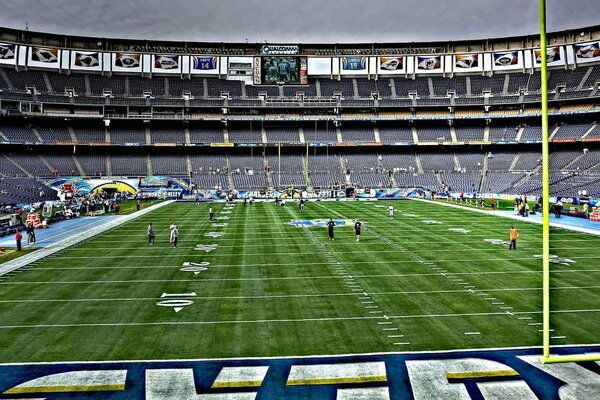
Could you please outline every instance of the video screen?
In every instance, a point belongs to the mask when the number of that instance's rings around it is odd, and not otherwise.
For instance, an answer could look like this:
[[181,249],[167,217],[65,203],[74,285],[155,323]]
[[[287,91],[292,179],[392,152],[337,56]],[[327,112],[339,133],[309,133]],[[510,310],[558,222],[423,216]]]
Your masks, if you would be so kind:
[[261,84],[301,84],[300,73],[300,57],[284,56],[270,56],[261,58]]

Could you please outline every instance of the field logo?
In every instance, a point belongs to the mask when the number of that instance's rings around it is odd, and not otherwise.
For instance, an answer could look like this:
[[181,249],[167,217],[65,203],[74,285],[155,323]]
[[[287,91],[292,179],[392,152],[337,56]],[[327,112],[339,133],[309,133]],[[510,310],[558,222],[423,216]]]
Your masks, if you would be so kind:
[[[327,223],[329,222],[329,219],[315,219],[311,220],[292,220],[287,224],[295,226],[299,228],[307,228],[314,227],[323,228],[327,227]],[[344,220],[333,220],[336,227],[345,226],[353,226],[356,220],[346,219]]]
[[[600,376],[597,371],[577,363],[555,364],[541,364],[538,349],[494,351],[493,359],[489,359],[489,352],[466,351],[447,355],[439,354],[423,356],[406,355],[362,356],[327,358],[237,361],[191,361],[184,363],[171,361],[142,363],[128,362],[117,364],[90,363],[86,364],[55,364],[26,367],[9,365],[0,366],[0,384],[3,388],[2,396],[13,398],[76,398],[86,398],[105,399],[144,398],[148,400],[187,399],[209,399],[254,400],[261,393],[262,398],[339,400],[346,399],[394,400],[412,398],[416,400],[477,399],[597,399]],[[176,298],[165,302],[194,303],[184,297],[195,297],[195,293],[164,295]],[[401,366],[406,370],[406,378],[392,369]],[[581,348],[576,354],[598,350],[594,348]],[[570,354],[571,350],[557,350],[562,354]]]
[[463,228],[449,228],[448,231],[456,232],[461,233],[462,233],[466,234],[472,232],[469,230],[467,230]]
[[206,232],[208,233],[204,233],[205,238],[206,237],[210,237],[215,238],[223,236],[223,234],[222,233],[214,232]]
[[218,245],[216,244],[199,244],[195,246],[195,250],[198,251],[202,251],[209,252],[215,250],[217,250],[216,249]]
[[[555,255],[549,255],[549,262],[551,263],[563,265],[567,266],[571,266],[572,263],[577,263],[575,262],[577,261],[566,258],[559,257]],[[543,258],[543,255],[534,255],[535,258]]]
[[509,245],[510,243],[510,242],[500,239],[483,239],[483,241],[496,245]]
[[161,298],[166,299],[161,301],[155,304],[161,307],[172,307],[175,313],[180,312],[184,308],[194,303],[194,301],[188,299],[191,298],[197,297],[197,295],[194,291],[190,293],[175,293],[171,294],[167,293],[162,293]]
[[211,264],[208,262],[202,262],[198,263],[190,262],[185,262],[182,264],[182,268],[180,268],[180,271],[185,272],[193,272],[195,276],[196,275],[197,275],[201,272],[205,271],[209,268],[206,268]]

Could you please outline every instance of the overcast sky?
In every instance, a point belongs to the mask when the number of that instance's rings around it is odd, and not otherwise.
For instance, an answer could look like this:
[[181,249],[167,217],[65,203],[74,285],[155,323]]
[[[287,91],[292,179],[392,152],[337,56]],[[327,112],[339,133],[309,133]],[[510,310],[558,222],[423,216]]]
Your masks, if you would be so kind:
[[[27,20],[30,30],[86,36],[193,41],[233,42],[237,41],[295,43],[322,42],[399,42],[471,39],[533,34],[539,30],[538,0],[288,0],[27,0],[3,1],[0,17],[0,26],[23,29]],[[547,0],[549,32],[600,24],[600,0]]]

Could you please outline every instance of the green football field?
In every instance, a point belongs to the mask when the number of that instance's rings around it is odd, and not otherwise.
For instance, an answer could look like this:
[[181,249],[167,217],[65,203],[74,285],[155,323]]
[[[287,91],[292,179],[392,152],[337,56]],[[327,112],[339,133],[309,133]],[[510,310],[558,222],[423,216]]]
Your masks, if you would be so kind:
[[[175,359],[320,355],[541,346],[542,261],[534,256],[541,254],[541,226],[431,203],[413,201],[379,202],[309,202],[303,212],[293,202],[282,208],[272,203],[255,203],[252,208],[241,205],[174,203],[129,222],[94,239],[65,250],[0,281],[0,359],[4,362]],[[600,343],[600,266],[597,255],[600,238],[554,228],[551,234],[551,253],[564,259],[552,265],[552,345]],[[358,218],[367,224],[358,243],[351,226],[335,227],[335,241],[328,241],[326,227],[303,228],[289,224],[291,220],[307,221],[331,217],[340,221]],[[513,222],[519,230],[518,250],[507,250],[508,228]],[[179,248],[169,246],[169,226],[175,220],[180,228]],[[155,246],[147,245],[146,225],[153,221],[157,235]],[[208,207],[216,208],[216,225],[208,222]],[[396,207],[396,217],[391,221],[386,213],[389,203]]]

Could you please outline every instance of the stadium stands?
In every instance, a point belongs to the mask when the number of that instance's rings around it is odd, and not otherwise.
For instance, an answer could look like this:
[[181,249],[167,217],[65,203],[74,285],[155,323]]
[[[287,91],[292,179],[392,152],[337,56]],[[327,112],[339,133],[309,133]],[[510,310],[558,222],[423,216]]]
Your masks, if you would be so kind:
[[[541,126],[539,122],[541,75],[528,68],[487,73],[362,75],[310,77],[307,85],[254,85],[248,80],[231,80],[223,76],[190,74],[172,75],[62,71],[32,67],[27,70],[4,66],[0,68],[0,141],[8,145],[0,160],[0,177],[30,176],[48,178],[69,175],[90,175],[141,176],[149,174],[191,176],[199,188],[259,188],[313,185],[321,187],[352,185],[359,187],[417,186],[439,191],[448,186],[453,190],[509,193],[516,191],[539,192]],[[600,64],[580,64],[576,66],[551,68],[549,78],[551,108],[550,133],[554,144],[551,166],[554,171],[552,189],[561,194],[573,194],[581,188],[598,189],[600,173],[598,99],[600,95]],[[259,149],[250,154],[233,149],[217,154],[203,151],[208,145],[239,147],[252,145]],[[280,142],[283,152],[281,172],[273,151]],[[305,144],[309,146],[308,169],[304,165]],[[74,155],[59,146],[79,146]],[[123,151],[126,145],[137,149],[133,152]],[[183,146],[195,146],[189,153]]]

